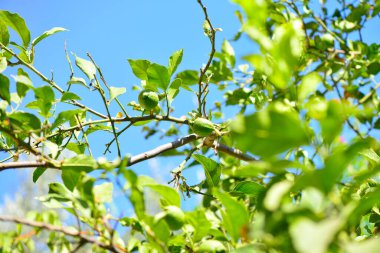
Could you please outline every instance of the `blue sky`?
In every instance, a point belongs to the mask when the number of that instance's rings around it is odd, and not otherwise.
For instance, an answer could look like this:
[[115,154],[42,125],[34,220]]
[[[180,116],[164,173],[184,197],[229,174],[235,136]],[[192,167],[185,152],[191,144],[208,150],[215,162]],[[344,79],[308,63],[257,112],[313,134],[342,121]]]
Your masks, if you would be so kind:
[[[35,67],[47,76],[54,72],[54,79],[60,86],[65,88],[70,72],[64,53],[64,43],[67,43],[68,50],[85,59],[87,51],[91,54],[101,68],[110,86],[127,87],[127,95],[120,99],[125,104],[132,100],[137,100],[138,92],[132,90],[132,86],[140,83],[131,72],[127,59],[147,59],[151,61],[166,65],[169,57],[174,51],[184,48],[184,57],[178,71],[189,69],[199,69],[207,60],[210,49],[210,44],[208,38],[204,36],[202,27],[204,16],[202,11],[196,0],[180,1],[171,0],[159,1],[154,0],[126,1],[113,1],[109,4],[99,1],[83,1],[1,0],[0,9],[6,10],[20,14],[25,20],[33,38],[53,27],[64,27],[70,31],[54,35],[43,41],[36,47]],[[214,27],[220,27],[224,31],[218,33],[216,44],[219,49],[223,39],[231,39],[239,29],[240,25],[234,13],[239,7],[226,0],[204,0]],[[148,142],[144,139],[140,129],[133,129],[120,137],[124,154],[129,153],[136,154],[172,140],[153,138]],[[164,181],[168,180],[170,170],[177,166],[182,161],[176,158],[155,160],[139,164],[133,167],[136,171],[147,174],[152,173],[161,177]],[[11,195],[17,188],[23,173],[15,173],[15,171],[4,171],[0,178],[0,204],[5,194]],[[193,106],[194,97],[190,93],[181,94],[173,105],[177,110],[174,116],[180,116],[187,113]],[[83,103],[89,106],[93,106],[104,112],[99,102],[99,98],[93,95],[89,96],[87,90],[78,88]],[[111,135],[98,135],[89,141],[98,141],[102,145],[95,145],[94,154],[99,157],[104,149],[103,143],[110,141]],[[237,55],[243,55],[253,50],[253,44],[245,40],[241,40],[237,49]],[[39,78],[33,77],[34,86],[44,85]],[[219,94],[210,94],[214,100],[223,100]],[[117,153],[113,153],[108,156],[111,160]],[[82,76],[77,69],[75,76]],[[197,172],[187,172],[193,175]]]

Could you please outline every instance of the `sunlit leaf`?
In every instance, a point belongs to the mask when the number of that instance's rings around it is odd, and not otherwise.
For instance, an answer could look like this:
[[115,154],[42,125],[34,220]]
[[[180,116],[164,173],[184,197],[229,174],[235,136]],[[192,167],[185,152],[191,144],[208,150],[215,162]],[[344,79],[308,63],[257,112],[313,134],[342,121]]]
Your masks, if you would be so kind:
[[182,61],[183,53],[183,49],[180,49],[172,54],[169,60],[169,66],[168,68],[169,76],[172,76],[181,62]]
[[125,93],[126,92],[126,88],[122,87],[112,87],[111,85],[110,90],[110,98],[108,103],[109,103],[114,99],[120,95]]
[[94,78],[96,74],[96,68],[94,64],[91,61],[87,60],[86,60],[75,55],[75,63],[80,70],[91,80],[94,79]]
[[168,88],[170,80],[168,69],[164,66],[154,63],[152,64],[151,64],[147,70],[147,75],[149,84],[160,88],[163,90],[165,90]]
[[64,31],[67,31],[67,29],[60,27],[55,27],[51,29],[47,31],[46,31],[42,34],[33,40],[31,44],[33,45],[31,46],[36,46],[39,42],[48,37],[56,33]]
[[0,10],[0,20],[5,24],[10,27],[15,31],[16,31],[21,38],[23,43],[24,48],[28,47],[30,40],[30,33],[25,23],[24,19],[19,16],[18,14],[3,10]]

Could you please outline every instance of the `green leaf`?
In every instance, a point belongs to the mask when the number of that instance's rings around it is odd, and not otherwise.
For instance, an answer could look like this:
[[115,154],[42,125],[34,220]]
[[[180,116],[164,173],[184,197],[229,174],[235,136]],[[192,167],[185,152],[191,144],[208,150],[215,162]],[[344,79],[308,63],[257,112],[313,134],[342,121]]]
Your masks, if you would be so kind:
[[77,143],[71,142],[66,145],[66,147],[67,149],[76,153],[77,154],[84,154],[86,148],[86,144],[84,143]]
[[97,169],[97,165],[96,161],[93,157],[85,155],[79,155],[74,157],[66,159],[65,159],[62,165],[62,169],[74,169],[80,171],[87,171],[85,172],[91,171]]
[[263,205],[264,204],[265,208],[271,211],[275,211],[276,210],[280,207],[282,199],[290,190],[293,185],[293,183],[288,180],[282,180],[284,181],[277,182],[270,187],[266,193]]
[[181,49],[173,53],[169,60],[169,64],[168,71],[170,76],[172,76],[181,62],[182,61],[183,53],[183,49]]
[[86,83],[86,82],[83,78],[73,77],[66,83],[69,84],[79,84],[86,87],[87,88],[89,88]]
[[309,73],[302,78],[302,81],[298,89],[298,100],[301,104],[305,98],[314,92],[315,92],[319,83],[322,82],[322,78],[320,76],[317,72],[313,72]]
[[66,122],[71,120],[74,119],[74,116],[79,114],[83,112],[83,110],[81,109],[75,109],[73,110],[69,110],[61,112],[60,112],[56,118],[56,119],[53,123],[51,127],[51,129],[53,129],[61,125]]
[[149,66],[149,67],[147,71],[148,80],[149,84],[150,85],[161,88],[162,90],[166,90],[167,89],[170,82],[170,78],[168,70],[166,67],[155,63],[154,63]]
[[111,85],[110,90],[110,98],[108,103],[109,103],[114,99],[120,95],[125,93],[126,92],[126,88],[122,87],[112,87]]
[[221,49],[223,54],[225,55],[228,62],[231,66],[232,67],[236,66],[235,65],[236,60],[235,57],[235,53],[233,48],[230,43],[226,40],[224,40]]
[[37,103],[40,110],[42,116],[47,117],[49,117],[49,113],[55,99],[55,95],[53,89],[49,86],[43,86],[38,88],[37,88],[34,90],[35,94],[35,98],[36,98],[38,103]]
[[97,131],[101,131],[100,130],[112,133],[112,126],[109,126],[97,124],[98,125],[90,126],[86,131],[86,135],[88,135]]
[[61,168],[62,172],[62,179],[64,183],[65,186],[71,191],[73,191],[79,180],[82,171],[87,172],[97,169],[97,164],[94,158],[91,157],[86,155],[77,155],[77,156],[67,159],[65,159],[63,163]]
[[221,173],[221,169],[220,164],[219,164],[215,161],[202,155],[196,154],[192,157],[197,161],[203,166],[206,178],[206,183],[207,181],[208,188],[213,188],[211,187],[217,186],[220,180]]
[[23,45],[25,48],[28,47],[30,40],[30,33],[25,23],[24,19],[19,16],[18,14],[9,12],[1,9],[0,14],[0,20],[15,31],[16,31],[21,38],[23,42]]
[[[238,146],[243,149],[264,157],[272,156],[276,154],[281,153],[291,148],[295,148],[308,143],[308,133],[302,124],[296,112],[284,105],[279,103],[267,109],[246,117],[238,116],[232,125],[233,137],[237,142]],[[251,138],[247,138],[248,135]]]
[[177,191],[175,190],[171,187],[163,185],[155,184],[147,184],[144,186],[148,187],[154,191],[162,196],[166,203],[166,205],[173,205],[179,207],[180,207],[180,197]]
[[97,202],[104,203],[106,202],[111,203],[113,199],[113,184],[109,182],[107,182],[102,184],[94,186],[93,191],[93,195],[94,195]]
[[345,149],[338,149],[331,152],[332,154],[325,159],[325,164],[324,168],[306,173],[302,176],[298,178],[296,185],[296,189],[302,189],[306,186],[314,186],[316,187],[325,193],[329,193],[340,179],[351,162],[361,153],[369,148],[370,148],[370,140],[366,139],[355,142]]
[[236,200],[227,194],[214,189],[213,194],[222,204],[225,208],[224,210],[220,210],[223,218],[223,223],[227,232],[232,238],[236,242],[240,239],[241,232],[244,227],[248,226],[249,220],[249,215],[247,210],[243,203]]
[[50,184],[49,185],[49,192],[48,190],[49,195],[51,194],[55,194],[59,196],[68,200],[71,199],[72,195],[70,191],[68,191],[66,187],[60,183],[55,182]]
[[342,224],[341,219],[337,218],[332,218],[324,220],[320,222],[315,222],[309,219],[305,218],[299,218],[296,222],[292,223],[290,229],[290,234],[292,238],[293,244],[298,253],[323,253],[328,252],[328,248],[330,244],[334,239],[337,232],[340,228]]
[[9,114],[8,116],[11,121],[13,127],[17,127],[22,129],[25,130],[40,130],[41,128],[41,123],[38,117],[30,113],[23,112],[19,111]]
[[264,186],[253,181],[243,181],[241,182],[237,183],[233,190],[233,193],[240,193],[248,195],[253,197],[257,197],[266,190]]
[[133,72],[135,76],[142,80],[148,80],[147,70],[151,64],[148,60],[136,60],[128,59],[128,61]]
[[12,76],[16,82],[16,88],[18,96],[21,98],[25,97],[26,94],[29,89],[33,89],[34,87],[30,78],[29,77],[29,76],[23,69],[19,68],[18,71],[18,75],[16,76]]
[[376,237],[373,237],[368,239],[359,241],[354,240],[351,242],[347,242],[342,245],[345,253],[356,253],[360,252],[373,253],[377,253],[380,246],[380,238]]
[[80,171],[70,168],[62,168],[62,173],[61,177],[64,184],[70,191],[73,191],[77,184],[79,180],[80,176]]
[[94,78],[96,74],[96,68],[94,64],[90,61],[86,60],[75,55],[75,63],[78,68],[91,80],[94,79]]
[[51,29],[47,31],[46,31],[41,35],[34,39],[31,44],[32,44],[32,47],[36,46],[39,42],[48,37],[56,33],[64,31],[67,31],[67,29],[60,27],[55,27]]
[[321,130],[322,128],[322,134],[324,142],[329,144],[333,142],[335,139],[341,132],[343,128],[344,123],[346,119],[345,105],[342,103],[335,101],[329,101],[328,106],[326,113],[326,116],[320,120]]
[[182,80],[182,84],[185,85],[191,85],[198,84],[198,79],[199,79],[198,75],[198,71],[194,70],[186,70],[177,74],[176,78],[178,78]]
[[0,18],[0,41],[3,45],[7,46],[9,43],[9,37],[10,39],[9,31],[8,31],[6,23],[2,20]]
[[61,102],[72,100],[81,100],[81,98],[76,94],[72,92],[66,92],[62,95],[61,100]]
[[5,76],[1,74],[0,75],[0,98],[6,101],[10,104],[11,104],[10,89],[9,91],[10,85],[9,79]]
[[7,61],[6,57],[0,57],[0,73],[2,73],[7,67]]
[[208,234],[209,234],[209,230],[211,229],[211,224],[209,220],[207,218],[205,214],[205,210],[201,209],[197,209],[189,213],[188,211],[186,214],[186,220],[195,228],[194,233],[192,236],[194,241],[194,242],[198,242]]
[[35,184],[40,177],[47,169],[48,168],[38,167],[34,170],[33,175],[33,181]]
[[168,99],[169,105],[171,104],[174,99],[179,93],[179,88],[180,88],[182,83],[181,79],[177,78],[170,84],[168,92]]
[[367,149],[360,152],[360,154],[367,158],[372,164],[379,164],[380,162],[380,158],[378,154],[371,148],[372,149]]

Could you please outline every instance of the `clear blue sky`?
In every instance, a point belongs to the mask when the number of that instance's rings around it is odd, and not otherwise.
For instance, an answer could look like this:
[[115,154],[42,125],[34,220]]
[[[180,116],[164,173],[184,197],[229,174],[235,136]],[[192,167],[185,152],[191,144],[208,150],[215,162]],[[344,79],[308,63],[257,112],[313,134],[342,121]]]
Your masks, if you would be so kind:
[[[111,86],[126,87],[128,96],[123,96],[122,102],[126,103],[131,100],[135,100],[138,93],[131,90],[132,86],[138,84],[138,80],[132,75],[127,59],[147,59],[151,61],[166,65],[169,57],[172,53],[181,48],[185,49],[182,63],[178,70],[193,69],[198,69],[206,62],[210,48],[209,40],[203,34],[202,26],[204,18],[202,11],[196,0],[190,0],[184,1],[172,0],[159,1],[155,0],[135,0],[113,1],[106,4],[102,1],[82,1],[2,0],[0,4],[0,9],[18,13],[25,19],[33,38],[53,27],[64,27],[70,31],[54,35],[40,43],[36,50],[35,66],[43,73],[48,76],[54,70],[54,79],[61,87],[65,87],[70,74],[69,68],[65,59],[64,48],[65,40],[69,50],[84,58],[89,51],[100,66],[107,80]],[[222,28],[223,32],[218,33],[216,45],[219,49],[223,39],[231,39],[239,29],[240,25],[234,13],[238,9],[236,5],[226,0],[204,0],[204,4],[208,7],[210,17],[214,26]],[[148,142],[143,137],[139,129],[135,129],[125,134],[121,138],[124,153],[130,153],[135,154],[172,140],[154,138]],[[153,170],[155,174],[160,174],[164,181],[168,179],[169,171],[177,166],[181,161],[177,159],[160,159],[160,161],[146,162],[134,166],[135,170],[144,173],[149,173]],[[16,190],[22,174],[11,171],[1,172],[0,181],[0,204],[5,193],[11,195]],[[180,116],[186,113],[193,105],[192,96],[188,93],[180,96],[174,105],[178,111],[174,116]],[[246,40],[241,40],[237,49],[237,55],[243,55],[253,50],[254,45]],[[105,150],[103,144],[110,140],[110,135],[96,136],[100,144],[93,150],[97,157]],[[86,98],[86,90],[81,90],[83,101],[86,105],[98,107],[98,99]],[[36,87],[43,84],[38,78],[32,78]],[[212,95],[215,99],[222,100],[220,96]],[[80,72],[76,70],[76,76],[80,76]],[[113,153],[109,158],[113,158],[117,154]],[[98,110],[105,111],[100,106]]]

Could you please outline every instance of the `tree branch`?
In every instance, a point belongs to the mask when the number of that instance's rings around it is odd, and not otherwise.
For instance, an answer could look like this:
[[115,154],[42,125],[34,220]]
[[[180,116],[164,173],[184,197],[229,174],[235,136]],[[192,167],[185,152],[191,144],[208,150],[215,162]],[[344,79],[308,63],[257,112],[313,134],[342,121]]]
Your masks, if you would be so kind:
[[200,138],[202,138],[195,134],[191,134],[189,135],[181,138],[175,141],[168,143],[164,144],[146,152],[136,155],[131,157],[128,162],[128,166],[129,166],[154,157],[166,151],[174,149],[187,144]]
[[97,245],[99,247],[110,251],[116,253],[125,252],[124,248],[122,251],[115,247],[111,245],[106,244],[99,241],[95,238],[86,236],[83,232],[76,231],[76,230],[58,226],[53,225],[46,223],[28,220],[26,219],[10,216],[0,216],[0,221],[7,222],[11,222],[33,227],[35,228],[39,228],[51,231],[58,232],[62,233],[68,236],[76,237],[83,241],[93,244]]
[[[137,163],[150,159],[159,155],[165,152],[185,145],[198,139],[203,138],[195,134],[191,134],[186,136],[169,143],[164,144],[150,150],[131,157],[128,162],[127,166],[131,166]],[[252,161],[256,160],[255,158],[239,150],[240,149],[233,148],[215,141],[208,141],[207,138],[204,142],[204,145],[210,148],[214,148],[218,151],[228,154],[241,160],[248,161]],[[24,161],[22,162],[16,162],[0,163],[0,172],[4,170],[22,168],[47,167],[56,169],[60,169],[60,168],[44,161]]]
[[27,168],[42,167],[46,167],[47,165],[48,164],[44,161],[20,161],[18,162],[12,162],[4,163],[0,163],[0,171],[6,170],[8,169]]
[[[205,66],[200,70],[200,74],[198,82],[198,91],[197,95],[198,101],[198,113],[201,117],[202,115],[202,103],[203,105],[204,117],[207,117],[205,107],[205,100],[207,93],[203,92],[207,89],[208,84],[206,84],[206,86],[203,90],[203,83],[202,81],[207,71],[211,64],[216,50],[215,47],[215,37],[216,31],[213,26],[209,18],[208,14],[207,9],[204,5],[201,0],[197,0],[198,3],[201,7],[204,13],[205,19],[208,24],[210,27],[210,32],[208,35],[209,38],[211,43],[211,51],[209,57],[209,58]],[[202,99],[202,95],[205,94],[203,100]]]

